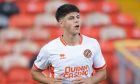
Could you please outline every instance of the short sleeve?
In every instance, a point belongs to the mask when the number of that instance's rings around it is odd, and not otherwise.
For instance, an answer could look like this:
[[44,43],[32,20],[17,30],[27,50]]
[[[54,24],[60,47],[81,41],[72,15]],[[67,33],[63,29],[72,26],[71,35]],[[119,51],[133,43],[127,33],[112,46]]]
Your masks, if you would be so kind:
[[41,48],[41,49],[35,61],[34,62],[35,69],[36,68],[40,70],[43,70],[47,68],[48,68],[49,64],[49,57],[50,57],[48,52],[46,48],[45,47]]
[[96,70],[104,69],[106,66],[106,64],[103,56],[101,51],[100,46],[97,40],[96,40],[95,44],[96,44],[95,54],[93,58],[93,68]]

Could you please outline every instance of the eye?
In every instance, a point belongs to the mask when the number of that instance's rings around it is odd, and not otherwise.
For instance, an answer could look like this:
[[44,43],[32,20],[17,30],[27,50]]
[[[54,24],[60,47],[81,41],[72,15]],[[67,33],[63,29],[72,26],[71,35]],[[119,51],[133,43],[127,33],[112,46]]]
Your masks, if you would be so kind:
[[76,18],[79,19],[80,17],[80,15],[77,15]]
[[74,18],[74,16],[71,16],[67,19],[69,20],[73,20]]

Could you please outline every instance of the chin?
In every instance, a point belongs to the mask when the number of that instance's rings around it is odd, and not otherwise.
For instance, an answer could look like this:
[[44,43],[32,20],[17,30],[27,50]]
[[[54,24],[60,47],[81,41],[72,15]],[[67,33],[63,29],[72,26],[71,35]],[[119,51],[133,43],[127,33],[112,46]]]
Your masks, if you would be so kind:
[[81,32],[75,32],[72,34],[76,35],[80,33]]

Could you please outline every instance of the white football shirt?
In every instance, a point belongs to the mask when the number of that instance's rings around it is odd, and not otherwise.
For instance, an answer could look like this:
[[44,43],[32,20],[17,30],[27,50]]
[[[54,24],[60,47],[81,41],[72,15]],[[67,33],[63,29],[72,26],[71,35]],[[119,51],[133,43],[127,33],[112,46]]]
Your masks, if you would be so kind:
[[96,39],[91,38],[84,35],[81,35],[81,41],[79,45],[71,46],[67,45],[61,36],[53,40],[47,44],[43,47],[42,48],[39,53],[36,60],[35,59],[34,65],[37,69],[44,70],[48,68],[49,67],[51,71],[52,77],[56,78],[59,77],[63,77],[67,79],[72,80],[75,78],[80,76],[85,77],[91,77],[92,75],[93,70],[95,70],[104,69],[106,64],[102,54],[100,48],[99,44]]

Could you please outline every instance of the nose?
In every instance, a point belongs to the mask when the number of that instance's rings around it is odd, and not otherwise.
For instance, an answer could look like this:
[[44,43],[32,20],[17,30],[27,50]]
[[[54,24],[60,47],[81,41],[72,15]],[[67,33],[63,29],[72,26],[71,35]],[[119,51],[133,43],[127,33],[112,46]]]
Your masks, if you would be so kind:
[[79,21],[79,19],[77,18],[75,18],[75,23],[78,23]]

